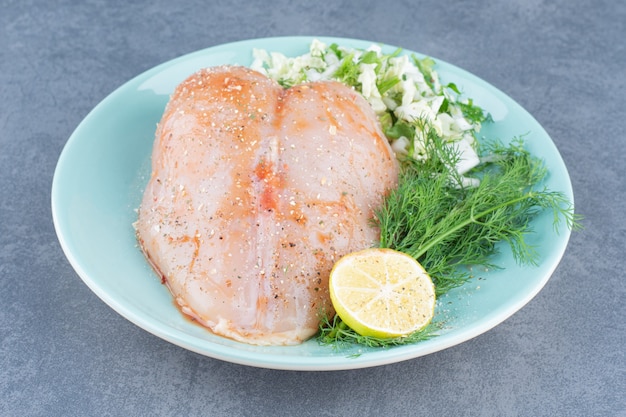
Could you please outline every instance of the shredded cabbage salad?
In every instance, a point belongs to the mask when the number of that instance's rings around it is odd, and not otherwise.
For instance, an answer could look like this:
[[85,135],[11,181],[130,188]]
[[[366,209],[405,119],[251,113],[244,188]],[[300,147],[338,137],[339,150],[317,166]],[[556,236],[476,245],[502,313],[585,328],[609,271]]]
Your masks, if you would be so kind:
[[476,150],[476,138],[483,122],[489,119],[488,115],[470,99],[463,97],[454,83],[442,84],[434,68],[435,62],[430,58],[405,55],[400,48],[390,54],[383,53],[381,46],[373,44],[366,49],[348,48],[334,44],[328,45],[316,39],[310,45],[308,53],[294,57],[288,57],[281,53],[254,48],[252,68],[275,80],[286,88],[303,83],[322,80],[333,80],[341,82],[355,89],[368,101],[378,116],[384,132],[398,156],[405,155],[420,161],[428,157],[424,145],[426,128],[434,129],[441,138],[456,147],[460,157],[455,169],[462,175],[480,162]]

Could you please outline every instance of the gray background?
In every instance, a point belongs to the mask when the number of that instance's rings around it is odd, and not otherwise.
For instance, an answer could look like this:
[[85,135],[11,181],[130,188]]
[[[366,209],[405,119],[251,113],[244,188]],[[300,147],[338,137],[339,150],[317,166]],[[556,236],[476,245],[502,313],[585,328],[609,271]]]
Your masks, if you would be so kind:
[[[626,416],[625,310],[626,172],[626,75],[626,5],[624,1],[571,0],[461,1],[298,1],[245,2],[240,0],[175,2],[158,0],[136,2],[0,0],[0,416],[88,416],[191,415],[369,416],[392,415],[463,416]],[[459,346],[411,361],[362,370],[306,373],[251,368],[210,359],[162,341],[123,319],[91,293],[71,268],[59,246],[51,220],[50,193],[53,170],[67,138],[92,107],[128,79],[160,63],[186,53],[230,41],[278,35],[329,35],[373,40],[412,49],[462,67],[506,92],[538,119],[556,143],[570,171],[578,212],[585,216],[585,230],[574,234],[560,266],[541,293],[518,313],[494,329]]]

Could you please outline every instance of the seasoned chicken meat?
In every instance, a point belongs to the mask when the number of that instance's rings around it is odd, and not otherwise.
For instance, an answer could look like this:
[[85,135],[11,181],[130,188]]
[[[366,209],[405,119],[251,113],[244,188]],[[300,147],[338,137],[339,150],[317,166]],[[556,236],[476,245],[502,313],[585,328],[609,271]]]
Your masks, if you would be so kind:
[[157,129],[152,156],[152,173],[144,194],[135,226],[140,246],[183,312],[218,334],[246,343],[262,345],[298,344],[318,331],[320,315],[333,313],[328,291],[328,277],[334,262],[344,254],[376,245],[379,233],[371,221],[385,194],[396,185],[398,173],[397,161],[379,126],[376,115],[365,100],[353,90],[336,82],[316,82],[285,89],[260,73],[239,66],[222,66],[199,71],[180,84],[172,95]]

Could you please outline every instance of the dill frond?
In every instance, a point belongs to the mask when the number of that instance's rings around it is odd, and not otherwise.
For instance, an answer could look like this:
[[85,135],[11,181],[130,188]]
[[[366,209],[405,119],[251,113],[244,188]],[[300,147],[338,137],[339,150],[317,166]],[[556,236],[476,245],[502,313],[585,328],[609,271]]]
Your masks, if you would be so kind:
[[[507,242],[518,264],[537,265],[539,257],[537,249],[528,243],[526,237],[533,233],[532,220],[545,209],[553,212],[555,232],[563,220],[571,230],[580,228],[581,217],[575,214],[572,204],[563,193],[548,190],[540,185],[548,173],[542,162],[527,151],[521,138],[515,138],[508,146],[496,141],[485,143],[481,149],[483,163],[467,174],[481,179],[476,187],[463,187],[460,175],[453,169],[459,157],[454,148],[449,146],[431,129],[427,131],[425,145],[429,156],[425,160],[403,159],[398,187],[392,191],[376,214],[375,225],[380,229],[380,247],[389,248],[407,253],[419,261],[433,279],[438,297],[471,280],[470,267],[480,266],[491,269],[500,268],[492,262],[500,242]],[[358,335],[336,317],[322,322],[318,339],[323,344],[354,343],[372,347],[382,347],[417,342],[436,336],[432,324],[423,330],[403,338],[381,339]]]

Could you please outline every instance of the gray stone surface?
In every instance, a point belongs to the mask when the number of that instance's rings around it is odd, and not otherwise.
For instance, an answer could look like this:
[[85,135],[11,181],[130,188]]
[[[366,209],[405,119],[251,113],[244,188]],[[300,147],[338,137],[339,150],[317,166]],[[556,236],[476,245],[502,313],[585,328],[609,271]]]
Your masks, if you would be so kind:
[[[622,1],[569,0],[461,1],[255,1],[63,1],[0,0],[0,416],[134,416],[147,415],[278,416],[373,416],[390,415],[473,416],[626,416],[625,306],[626,186],[626,124],[626,3]],[[503,90],[533,114],[553,138],[570,170],[578,212],[585,216],[585,230],[573,235],[564,258],[546,287],[523,310],[492,330],[461,345],[415,360],[363,370],[311,373],[269,370],[240,366],[200,356],[156,338],[122,318],[90,292],[70,266],[60,249],[51,219],[50,193],[53,170],[66,140],[88,111],[126,80],[162,62],[195,50],[235,40],[281,35],[328,35],[374,40],[416,50],[464,68]]]

